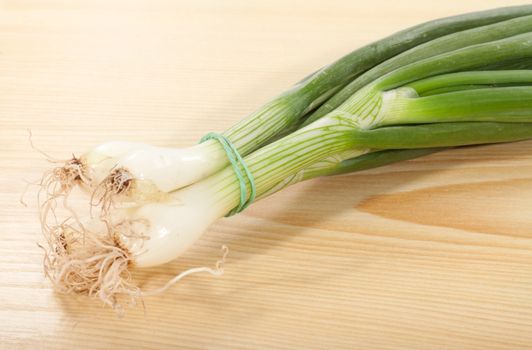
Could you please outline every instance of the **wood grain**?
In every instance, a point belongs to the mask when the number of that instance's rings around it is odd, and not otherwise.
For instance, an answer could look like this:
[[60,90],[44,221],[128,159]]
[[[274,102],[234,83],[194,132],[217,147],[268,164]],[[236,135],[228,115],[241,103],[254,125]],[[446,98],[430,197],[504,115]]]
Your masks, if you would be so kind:
[[221,131],[302,77],[356,47],[427,19],[521,2],[513,1],[388,2],[384,1],[223,1],[132,1],[0,0],[0,281],[0,349],[128,349],[132,348],[271,349],[311,348],[380,349],[531,349],[532,341],[532,142],[468,148],[449,151],[350,176],[321,179],[299,184],[251,206],[244,214],[217,222],[183,258],[161,267],[135,273],[138,281],[147,288],[156,287],[186,267],[212,264],[219,256],[222,243],[231,247],[224,277],[192,276],[163,295],[145,299],[145,307],[133,308],[120,320],[112,310],[86,299],[55,295],[41,273],[42,253],[35,244],[41,239],[34,200],[35,188],[30,189],[27,208],[18,203],[26,181],[35,180],[51,165],[29,146],[27,128],[31,129],[38,147],[61,159],[107,140],[124,139],[176,146],[194,143],[206,131]]

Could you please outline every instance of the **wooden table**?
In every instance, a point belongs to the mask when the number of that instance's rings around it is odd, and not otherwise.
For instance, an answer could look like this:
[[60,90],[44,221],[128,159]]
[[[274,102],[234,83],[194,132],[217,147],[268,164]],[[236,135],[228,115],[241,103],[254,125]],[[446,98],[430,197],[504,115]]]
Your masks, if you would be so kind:
[[350,176],[305,182],[257,203],[239,216],[218,221],[186,255],[171,264],[137,273],[137,280],[147,288],[158,286],[178,272],[192,266],[211,265],[219,256],[222,243],[231,247],[223,278],[201,275],[190,276],[163,295],[145,299],[145,306],[130,309],[122,320],[110,309],[88,298],[56,295],[42,273],[42,253],[35,243],[42,239],[36,214],[35,187],[27,194],[28,208],[18,204],[26,182],[37,179],[51,165],[29,145],[27,129],[31,129],[36,146],[57,158],[68,158],[107,140],[136,140],[161,145],[182,146],[192,144],[208,131],[221,131],[309,73],[357,47],[424,20],[519,2],[511,1],[388,2],[384,1],[214,1],[136,1],[2,0],[0,6],[0,349],[129,349],[133,348],[272,349],[290,348],[409,349],[532,349],[532,141],[449,151]]

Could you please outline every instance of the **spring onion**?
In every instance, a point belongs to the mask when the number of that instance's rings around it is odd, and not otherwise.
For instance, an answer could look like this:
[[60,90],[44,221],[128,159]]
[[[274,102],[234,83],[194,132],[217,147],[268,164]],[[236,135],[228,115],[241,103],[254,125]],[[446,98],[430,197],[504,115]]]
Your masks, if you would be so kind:
[[[320,176],[342,174],[421,156],[449,147],[518,141],[532,138],[532,72],[529,68],[532,61],[532,5],[487,11],[430,22],[406,30],[356,51],[315,73],[221,135],[213,134],[201,144],[182,149],[160,148],[137,143],[115,142],[104,144],[52,171],[46,182],[41,217],[48,246],[45,262],[45,272],[61,292],[88,293],[116,308],[119,296],[137,297],[145,295],[130,279],[128,269],[155,266],[174,260],[190,247],[215,220],[244,209],[254,199],[263,198],[291,184]],[[90,192],[89,207],[97,207],[97,213],[83,217],[65,204],[67,196],[77,183]],[[60,196],[71,217],[63,221],[53,221]],[[217,274],[218,270],[199,268],[191,272],[205,271]],[[185,276],[181,273],[171,283]]]

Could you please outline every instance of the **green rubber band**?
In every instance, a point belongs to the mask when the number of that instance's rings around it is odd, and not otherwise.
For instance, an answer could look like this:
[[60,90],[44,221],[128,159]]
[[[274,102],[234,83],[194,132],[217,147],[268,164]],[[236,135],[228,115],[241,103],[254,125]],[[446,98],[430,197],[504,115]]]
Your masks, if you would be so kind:
[[[240,200],[239,205],[231,210],[226,216],[232,216],[244,210],[254,201],[256,193],[256,188],[253,176],[243,159],[232,143],[224,136],[218,133],[210,132],[201,138],[200,143],[212,139],[217,141],[221,144],[234,171],[239,183],[240,191]],[[246,176],[250,186],[250,193],[248,199],[247,188],[247,182],[245,178]],[[244,174],[242,171],[243,168]]]

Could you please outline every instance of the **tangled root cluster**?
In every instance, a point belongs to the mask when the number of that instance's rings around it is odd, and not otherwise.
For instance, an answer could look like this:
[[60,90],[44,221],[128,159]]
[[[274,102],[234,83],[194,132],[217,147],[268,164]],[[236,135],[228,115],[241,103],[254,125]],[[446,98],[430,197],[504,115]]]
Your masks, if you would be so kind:
[[[127,187],[128,179],[119,178],[116,172],[94,190],[90,204],[91,221],[99,223],[98,229],[94,229],[94,224],[89,228],[81,222],[78,210],[71,207],[68,200],[74,188],[78,185],[90,185],[91,181],[81,160],[73,155],[71,159],[45,173],[39,184],[38,203],[42,230],[48,247],[41,247],[45,250],[44,265],[45,275],[49,278],[56,290],[62,293],[76,293],[98,298],[115,309],[121,309],[121,298],[126,297],[127,304],[135,304],[140,295],[140,290],[132,281],[128,268],[132,260],[131,255],[120,241],[120,235],[144,239],[138,232],[138,224],[123,221],[112,225],[110,216],[113,194],[120,193]],[[92,210],[94,206],[99,207],[95,216]],[[97,195],[99,201],[93,202]]]
[[[142,292],[133,280],[129,270],[133,262],[133,255],[121,239],[140,242],[139,248],[147,238],[145,234],[150,224],[144,220],[118,219],[114,215],[116,197],[125,193],[132,188],[133,177],[127,170],[121,168],[115,169],[99,184],[95,187],[81,158],[74,157],[45,173],[39,183],[38,202],[42,229],[47,245],[41,247],[45,250],[44,263],[44,273],[58,292],[81,294],[98,299],[122,314],[123,305],[134,306],[144,296],[160,294],[188,275],[195,273],[204,272],[214,275],[221,275],[223,271],[223,264],[228,251],[223,245],[223,258],[217,262],[215,268],[203,267],[192,268],[177,275],[160,288],[149,292]],[[74,188],[79,185],[92,191],[86,210],[90,219],[82,222],[80,211],[75,207],[71,207],[69,200]],[[54,163],[60,163],[55,159],[50,161]]]
[[127,297],[127,304],[135,304],[140,295],[140,289],[132,281],[128,268],[131,262],[131,254],[121,245],[117,235],[96,233],[88,230],[79,230],[75,226],[65,223],[53,227],[47,240],[49,249],[45,249],[44,268],[45,273],[52,283],[57,291],[67,294],[71,293],[82,294],[98,298],[108,305],[115,309],[119,309],[121,305],[120,297]]
[[68,198],[76,184],[86,178],[85,177],[84,167],[80,159],[73,156],[73,158],[65,162],[63,166],[56,167],[44,173],[39,185],[39,191],[37,196],[41,225],[45,236],[49,236],[53,226],[56,226],[59,220],[57,213],[58,203],[62,203],[63,208],[70,212],[75,219],[78,219],[75,211],[71,209],[68,203]]

